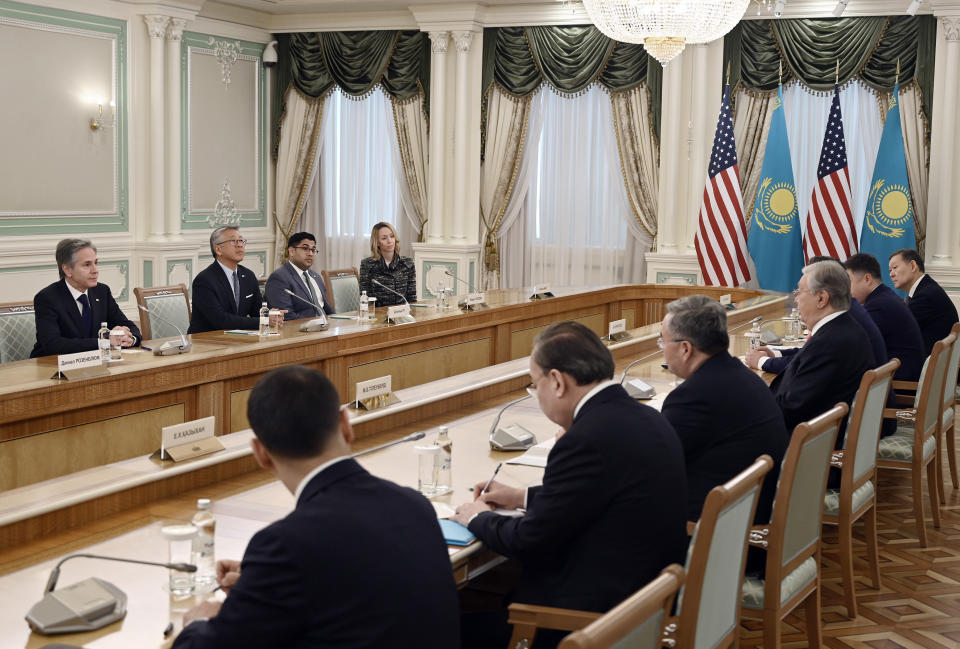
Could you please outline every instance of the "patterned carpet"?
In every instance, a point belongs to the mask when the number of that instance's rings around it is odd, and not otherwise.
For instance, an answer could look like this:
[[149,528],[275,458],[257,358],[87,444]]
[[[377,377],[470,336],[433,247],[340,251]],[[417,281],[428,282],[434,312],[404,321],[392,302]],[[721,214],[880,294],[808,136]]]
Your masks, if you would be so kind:
[[[857,584],[858,618],[849,620],[843,607],[836,528],[825,526],[822,575],[823,636],[826,647],[864,649],[960,649],[960,490],[953,490],[945,461],[944,474],[946,478],[946,504],[941,509],[943,520],[940,530],[933,528],[928,506],[926,510],[929,543],[927,548],[921,548],[916,537],[909,472],[881,471],[879,481],[880,514],[878,526],[883,587],[879,591],[872,588],[866,563],[861,521],[854,528],[855,573]],[[784,649],[807,646],[802,607],[788,617],[780,627]],[[761,623],[749,621],[742,624],[740,646],[744,649],[761,648]],[[925,490],[924,503],[929,503]]]

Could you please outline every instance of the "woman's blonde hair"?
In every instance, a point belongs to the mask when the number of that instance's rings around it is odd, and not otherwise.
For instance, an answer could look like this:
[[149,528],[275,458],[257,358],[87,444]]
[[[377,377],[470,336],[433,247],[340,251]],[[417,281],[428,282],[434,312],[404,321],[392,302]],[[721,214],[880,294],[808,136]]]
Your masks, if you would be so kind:
[[380,260],[381,256],[378,244],[379,230],[385,227],[390,229],[395,239],[395,246],[394,253],[395,257],[400,257],[400,242],[395,228],[390,224],[386,222],[378,222],[373,227],[370,238],[370,243],[371,255],[374,260]]

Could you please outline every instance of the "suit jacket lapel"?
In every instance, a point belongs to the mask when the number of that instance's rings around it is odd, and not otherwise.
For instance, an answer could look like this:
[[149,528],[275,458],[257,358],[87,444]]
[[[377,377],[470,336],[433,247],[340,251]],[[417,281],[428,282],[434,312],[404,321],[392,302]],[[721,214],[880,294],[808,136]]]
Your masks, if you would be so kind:
[[[60,294],[63,306],[69,318],[73,324],[77,332],[81,333],[84,338],[90,335],[84,329],[81,313],[78,302],[74,300],[65,280],[60,280]],[[88,291],[88,298],[90,297]]]
[[[226,296],[228,300],[228,304],[232,306],[234,314],[240,313],[234,300],[234,294],[233,289],[218,261],[214,260],[211,267],[213,268],[217,279],[216,281],[220,287],[222,294]],[[241,285],[241,303],[242,301],[242,287]]]
[[99,331],[99,326],[101,322],[107,321],[105,300],[100,297],[102,292],[98,286],[86,291],[91,305],[91,311],[93,319],[93,326],[95,331]]
[[[302,275],[295,272],[288,262],[283,265],[288,274],[292,279],[293,291],[302,297],[308,300],[311,300],[309,293],[306,288]],[[303,306],[301,302],[299,306]]]

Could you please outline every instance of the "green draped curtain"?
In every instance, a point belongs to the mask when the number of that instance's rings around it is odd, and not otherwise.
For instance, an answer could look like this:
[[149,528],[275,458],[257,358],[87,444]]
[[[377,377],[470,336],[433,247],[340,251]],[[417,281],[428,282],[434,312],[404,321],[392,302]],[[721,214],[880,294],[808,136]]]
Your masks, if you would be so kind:
[[484,96],[491,83],[496,83],[507,93],[520,97],[534,93],[544,81],[561,93],[576,94],[583,91],[597,81],[612,92],[631,90],[646,80],[651,94],[651,103],[655,132],[659,138],[662,77],[662,68],[658,63],[650,64],[650,58],[642,46],[614,41],[601,33],[593,25],[583,26],[512,27],[489,28],[484,30],[483,88]]
[[724,63],[730,66],[732,83],[739,83],[749,91],[773,91],[778,85],[778,65],[783,62],[783,82],[798,80],[814,90],[829,90],[833,88],[839,60],[839,84],[856,77],[878,92],[891,92],[895,83],[896,63],[900,61],[900,84],[915,80],[921,89],[924,113],[929,124],[932,108],[936,21],[933,16],[899,16],[895,17],[866,17],[823,19],[790,19],[743,21],[724,38]]
[[287,88],[291,83],[307,97],[320,97],[336,86],[350,96],[363,97],[380,84],[392,98],[400,100],[409,99],[422,90],[425,96],[424,107],[429,107],[429,63],[430,51],[426,33],[414,30],[392,31],[333,32],[304,32],[278,35],[278,59],[274,105],[275,124],[279,126],[283,110],[283,99]]

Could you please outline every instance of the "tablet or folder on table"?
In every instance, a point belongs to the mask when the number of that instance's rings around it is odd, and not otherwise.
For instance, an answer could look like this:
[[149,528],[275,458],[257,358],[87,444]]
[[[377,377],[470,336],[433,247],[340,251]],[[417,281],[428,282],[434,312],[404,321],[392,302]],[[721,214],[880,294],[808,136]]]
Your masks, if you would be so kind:
[[464,546],[468,545],[476,539],[475,535],[462,525],[456,522],[445,519],[440,519],[439,522],[446,542],[450,545]]

